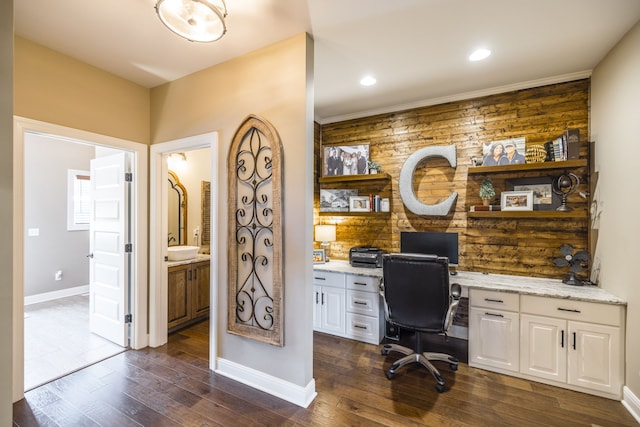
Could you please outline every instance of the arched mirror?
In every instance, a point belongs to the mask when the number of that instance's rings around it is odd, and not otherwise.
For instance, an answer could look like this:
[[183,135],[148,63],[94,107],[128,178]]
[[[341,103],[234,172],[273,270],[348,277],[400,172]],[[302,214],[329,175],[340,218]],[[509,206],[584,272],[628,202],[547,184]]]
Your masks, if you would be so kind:
[[168,180],[169,184],[168,189],[168,246],[186,245],[187,215],[187,193],[185,188],[180,182],[176,174],[172,171],[168,171]]

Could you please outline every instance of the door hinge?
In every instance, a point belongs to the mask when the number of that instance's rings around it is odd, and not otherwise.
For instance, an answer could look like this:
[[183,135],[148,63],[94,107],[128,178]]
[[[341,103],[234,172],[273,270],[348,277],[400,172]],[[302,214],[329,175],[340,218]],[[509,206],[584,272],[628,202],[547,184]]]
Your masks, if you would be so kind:
[[125,323],[132,323],[132,314],[128,314],[126,315],[125,316]]
[[127,172],[129,173],[125,173],[125,182],[132,182],[133,180],[133,176],[131,172]]
[[125,252],[127,253],[131,253],[132,251],[132,243],[128,243],[126,244],[125,245]]

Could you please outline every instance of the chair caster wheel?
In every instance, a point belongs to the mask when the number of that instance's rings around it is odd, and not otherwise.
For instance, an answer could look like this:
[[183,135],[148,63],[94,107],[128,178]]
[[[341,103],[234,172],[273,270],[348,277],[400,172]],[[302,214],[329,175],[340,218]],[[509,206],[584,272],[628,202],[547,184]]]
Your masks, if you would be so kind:
[[391,380],[392,379],[395,377],[395,373],[390,371],[389,369],[387,372],[386,370],[386,375],[387,379]]
[[385,348],[384,347],[381,351],[381,355],[387,355],[389,354],[389,350]]
[[445,386],[442,384],[436,384],[436,390],[440,393],[444,392],[445,390]]
[[458,365],[456,364],[451,364],[449,365],[451,370],[453,371],[457,371],[458,369]]

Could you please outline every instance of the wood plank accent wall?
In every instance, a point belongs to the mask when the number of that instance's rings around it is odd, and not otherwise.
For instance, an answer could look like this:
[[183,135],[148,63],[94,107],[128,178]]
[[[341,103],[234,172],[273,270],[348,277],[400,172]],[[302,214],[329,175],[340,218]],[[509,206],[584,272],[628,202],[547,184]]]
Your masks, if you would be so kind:
[[[469,206],[482,203],[477,193],[484,174],[467,175],[472,156],[481,157],[483,143],[526,136],[526,144],[540,144],[558,137],[568,128],[579,128],[581,137],[580,159],[589,159],[588,128],[590,79],[574,81],[340,122],[316,126],[316,145],[314,223],[337,223],[337,241],[331,244],[331,258],[347,260],[350,247],[363,245],[379,247],[389,252],[399,251],[400,231],[454,231],[459,233],[460,269],[494,273],[561,278],[567,269],[555,267],[551,260],[559,255],[559,247],[566,242],[578,249],[588,249],[588,200],[575,193],[569,197],[568,205],[585,215],[579,218],[472,218],[468,216]],[[383,213],[336,215],[319,212],[319,176],[322,146],[360,144],[370,143],[370,158],[382,164],[382,171],[392,176],[390,181],[358,182],[323,184],[323,188],[359,189],[359,195],[378,194],[391,200],[391,213]],[[459,195],[453,212],[443,217],[416,216],[405,208],[399,195],[398,182],[401,167],[410,154],[426,146],[456,144],[458,168],[452,169],[446,160],[438,158],[424,160],[418,167],[414,176],[414,189],[419,200],[425,203],[437,203],[456,190]],[[506,189],[506,179],[561,175],[562,169],[538,172],[490,174],[498,194]],[[588,167],[569,171],[577,174],[582,182],[578,191],[588,191]]]

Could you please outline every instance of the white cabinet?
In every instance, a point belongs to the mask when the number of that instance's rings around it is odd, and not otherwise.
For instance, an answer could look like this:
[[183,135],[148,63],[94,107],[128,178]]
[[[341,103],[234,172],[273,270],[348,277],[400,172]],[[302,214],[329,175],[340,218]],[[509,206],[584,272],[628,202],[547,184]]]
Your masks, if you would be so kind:
[[314,269],[313,276],[314,291],[313,293],[314,303],[313,324],[314,330],[374,344],[380,344],[384,333],[384,317],[379,293],[380,277],[376,277],[363,275]]
[[314,270],[313,278],[314,288],[313,299],[314,297],[314,314],[313,318],[314,330],[340,336],[344,336],[345,332],[345,324],[346,320],[345,303],[346,294],[344,274],[335,272],[317,271]]
[[617,398],[621,396],[623,377],[623,349],[622,340],[624,324],[624,310],[622,306],[535,296],[523,295],[521,299],[521,322],[522,326],[520,372],[526,375],[569,385],[574,389]]
[[469,365],[482,368],[490,368],[499,372],[507,371],[518,372],[519,368],[519,294],[475,289],[470,289],[469,294],[470,307],[469,312]]

